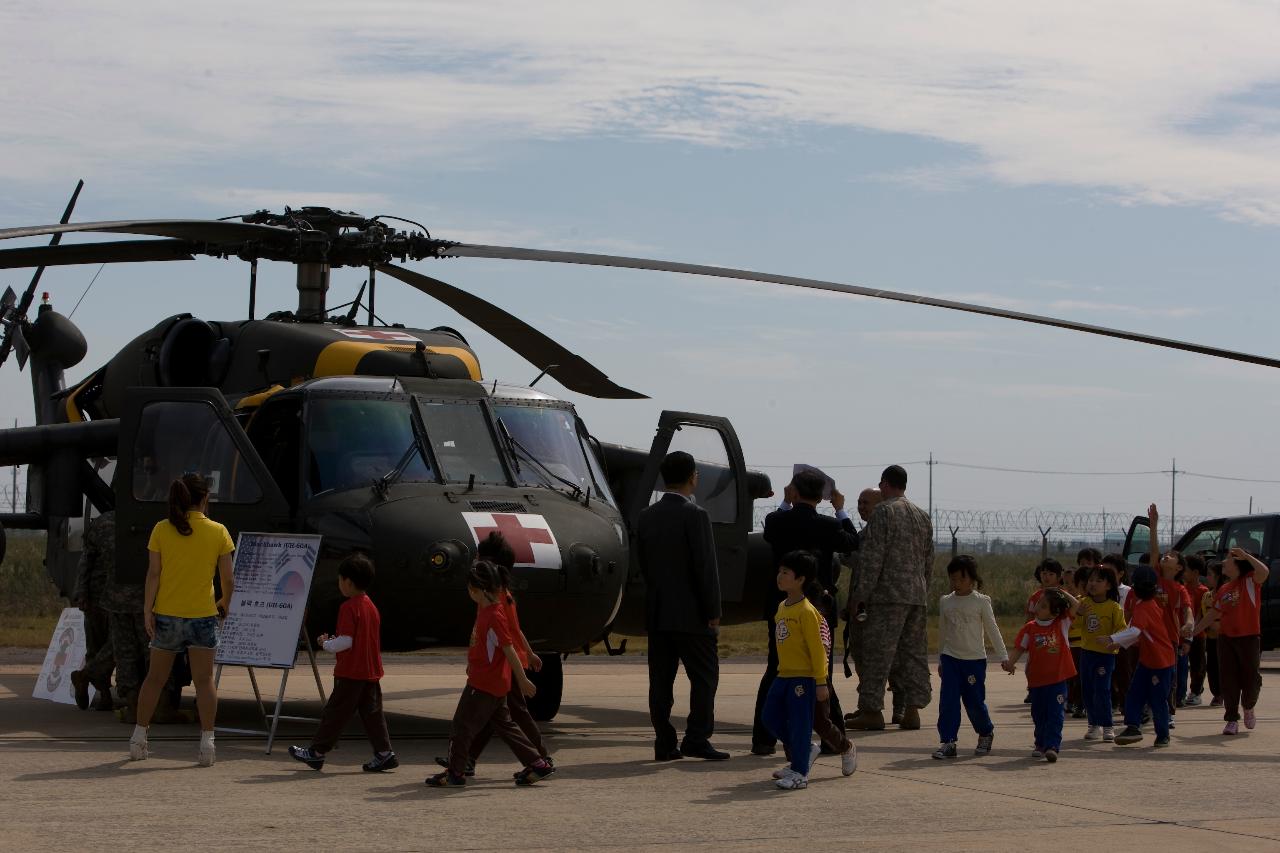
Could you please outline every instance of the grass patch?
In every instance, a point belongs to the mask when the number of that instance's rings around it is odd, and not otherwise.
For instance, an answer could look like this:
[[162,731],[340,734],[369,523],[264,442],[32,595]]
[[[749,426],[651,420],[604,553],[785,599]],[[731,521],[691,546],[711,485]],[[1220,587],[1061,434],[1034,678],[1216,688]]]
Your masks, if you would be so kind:
[[47,646],[61,612],[68,603],[58,595],[55,585],[49,579],[44,566],[45,540],[43,536],[16,535],[10,532],[4,562],[0,566],[0,646],[13,646],[42,648]]

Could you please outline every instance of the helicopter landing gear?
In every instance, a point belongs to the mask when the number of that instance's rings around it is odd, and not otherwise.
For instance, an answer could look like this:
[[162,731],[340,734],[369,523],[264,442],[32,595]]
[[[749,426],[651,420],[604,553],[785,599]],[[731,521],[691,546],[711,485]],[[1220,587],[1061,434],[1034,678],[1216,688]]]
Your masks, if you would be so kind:
[[543,722],[552,720],[559,711],[563,692],[563,657],[558,653],[550,653],[542,657],[543,664],[540,672],[528,672],[529,677],[538,690],[534,697],[527,699],[527,704],[531,714],[536,721]]

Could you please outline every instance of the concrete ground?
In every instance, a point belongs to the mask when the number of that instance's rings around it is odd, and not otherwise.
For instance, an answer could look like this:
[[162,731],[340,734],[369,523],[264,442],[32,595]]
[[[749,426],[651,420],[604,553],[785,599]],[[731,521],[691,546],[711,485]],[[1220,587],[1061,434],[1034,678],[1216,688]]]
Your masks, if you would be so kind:
[[[446,747],[447,728],[464,676],[460,658],[390,656],[383,686],[401,769],[384,775],[363,774],[367,748],[357,722],[321,773],[293,762],[284,750],[290,742],[306,742],[311,725],[285,722],[274,754],[265,756],[263,739],[219,735],[216,767],[196,768],[197,731],[191,724],[153,728],[151,760],[125,761],[129,728],[108,715],[29,699],[42,654],[0,649],[0,849],[264,849],[415,850],[667,849],[770,850],[801,844],[875,850],[1279,850],[1280,831],[1280,680],[1267,673],[1256,731],[1223,738],[1220,709],[1188,708],[1179,713],[1172,748],[1156,752],[1148,745],[1124,748],[1082,741],[1085,723],[1068,719],[1062,758],[1055,766],[1031,760],[1031,724],[1023,704],[1024,678],[989,669],[989,702],[997,727],[994,754],[975,759],[973,730],[962,731],[958,761],[933,761],[935,710],[926,709],[921,732],[888,731],[858,735],[859,770],[845,779],[834,756],[820,759],[806,791],[777,792],[768,777],[781,760],[748,755],[752,707],[762,662],[724,660],[718,697],[716,745],[734,754],[729,762],[653,763],[646,702],[647,680],[643,658],[570,657],[562,713],[544,728],[561,772],[529,790],[512,786],[515,761],[499,742],[485,756],[475,782],[464,789],[428,790],[422,782]],[[219,723],[249,725],[256,711],[243,669],[225,672]],[[290,680],[286,713],[316,715],[320,707],[309,672],[298,669]],[[851,681],[837,685],[853,706]],[[268,693],[279,682],[264,673]]]

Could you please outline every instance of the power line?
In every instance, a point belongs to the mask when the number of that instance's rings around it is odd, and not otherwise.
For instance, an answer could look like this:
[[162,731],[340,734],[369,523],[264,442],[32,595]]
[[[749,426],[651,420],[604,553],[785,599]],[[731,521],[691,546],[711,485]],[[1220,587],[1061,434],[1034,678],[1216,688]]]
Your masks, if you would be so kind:
[[1043,475],[1080,476],[1099,477],[1097,476],[1146,476],[1167,473],[1159,470],[1147,471],[1103,471],[1099,472],[1028,469],[939,461],[935,460],[934,465],[968,469],[985,470],[1012,473],[1018,473]]
[[1280,480],[1246,478],[1217,475],[1200,474],[1179,470],[1178,473],[1183,476],[1225,481],[1253,483],[1268,484],[1276,484],[1280,485]]

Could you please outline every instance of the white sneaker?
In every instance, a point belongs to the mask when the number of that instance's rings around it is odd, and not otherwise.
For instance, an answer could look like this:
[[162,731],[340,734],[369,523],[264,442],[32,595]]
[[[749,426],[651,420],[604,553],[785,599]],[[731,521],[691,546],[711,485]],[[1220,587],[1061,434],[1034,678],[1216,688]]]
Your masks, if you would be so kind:
[[1096,725],[1089,725],[1084,736],[1084,740],[1098,740],[1101,736],[1100,727]]
[[794,774],[794,771],[787,765],[772,772],[772,778],[776,780],[781,779]]
[[776,787],[782,790],[797,790],[807,788],[807,777],[792,773],[792,775],[776,780]]
[[211,744],[206,746],[202,746],[199,750],[198,755],[198,765],[202,767],[210,767],[215,764],[216,748]]
[[810,770],[814,767],[818,758],[821,753],[821,747],[820,743],[812,743],[811,745],[809,766]]
[[129,760],[134,761],[146,760],[149,756],[148,740],[131,740],[129,744]]
[[1114,727],[1103,727],[1103,741],[1107,743],[1114,743],[1115,738]]
[[1040,759],[1044,757],[1044,753],[1040,750],[1032,750],[1031,757],[1034,759]]
[[856,746],[851,743],[848,750],[841,755],[841,773],[846,777],[851,775],[857,770],[858,760]]

